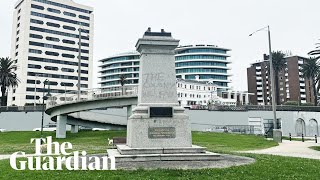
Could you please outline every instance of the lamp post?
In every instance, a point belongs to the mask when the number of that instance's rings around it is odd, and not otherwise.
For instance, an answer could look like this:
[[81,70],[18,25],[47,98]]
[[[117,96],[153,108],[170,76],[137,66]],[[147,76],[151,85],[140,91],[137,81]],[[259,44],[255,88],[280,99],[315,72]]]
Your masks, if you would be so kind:
[[37,95],[37,91],[36,87],[38,80],[37,81],[38,77],[40,77],[39,73],[38,75],[37,73],[35,77],[35,82],[34,87],[35,85],[34,89],[35,87],[34,96],[34,106],[36,106],[36,98],[37,100],[36,96],[37,97],[36,93]]
[[79,40],[78,44],[79,42],[78,57],[78,101],[80,101],[80,97],[81,91],[80,93],[81,87],[81,27],[79,27]]
[[[44,118],[45,104],[44,102],[45,98],[45,87],[47,82],[48,84],[49,80],[47,79],[42,83],[44,84],[43,91],[43,96],[42,107],[43,105],[42,109],[42,113],[41,126],[41,140],[43,137],[43,126]],[[49,96],[49,91],[48,94]]]
[[269,25],[267,26],[262,28],[250,34],[249,36],[251,36],[256,33],[263,30],[267,29],[268,33],[268,37],[269,55],[270,71],[272,91],[272,104],[273,118],[273,122],[274,130],[279,128],[277,126],[276,108],[276,100],[275,89],[276,91],[275,85],[275,81],[273,65],[272,58],[271,41],[271,36],[270,29]]

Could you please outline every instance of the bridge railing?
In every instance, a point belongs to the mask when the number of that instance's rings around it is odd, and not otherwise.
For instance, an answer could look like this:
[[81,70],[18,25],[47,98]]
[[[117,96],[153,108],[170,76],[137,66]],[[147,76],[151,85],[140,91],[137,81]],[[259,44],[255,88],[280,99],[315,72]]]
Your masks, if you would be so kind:
[[129,87],[123,86],[125,87],[120,87],[112,88],[112,90],[103,88],[87,89],[81,90],[80,93],[80,97],[78,100],[78,91],[67,91],[64,93],[49,97],[46,105],[46,109],[51,107],[60,105],[73,103],[81,101],[87,101],[100,99],[104,99],[118,97],[134,96],[137,95],[138,90],[138,86],[127,86]]

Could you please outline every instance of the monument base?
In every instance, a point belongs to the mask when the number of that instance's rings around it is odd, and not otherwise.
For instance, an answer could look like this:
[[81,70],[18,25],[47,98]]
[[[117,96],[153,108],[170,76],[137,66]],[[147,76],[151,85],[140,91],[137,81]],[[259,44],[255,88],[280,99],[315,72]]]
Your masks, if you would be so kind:
[[173,107],[173,117],[150,117],[148,111],[149,113],[149,107],[143,106],[139,106],[134,109],[132,116],[129,118],[127,126],[127,145],[132,148],[164,148],[162,147],[170,148],[187,147],[192,148],[192,142],[190,122],[188,116],[184,113],[184,109],[180,107]]
[[116,149],[107,149],[108,156],[116,157],[116,162],[137,162],[160,161],[214,161],[221,160],[220,154],[218,154],[206,151],[206,148],[197,146],[188,147],[184,148],[178,147],[180,148],[131,148],[125,145],[118,145]]

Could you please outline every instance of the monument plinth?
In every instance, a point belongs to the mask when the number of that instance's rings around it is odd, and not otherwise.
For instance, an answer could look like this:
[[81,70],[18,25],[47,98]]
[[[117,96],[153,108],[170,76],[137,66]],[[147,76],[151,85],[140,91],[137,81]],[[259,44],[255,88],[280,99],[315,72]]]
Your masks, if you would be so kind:
[[163,30],[160,32],[151,32],[151,28],[145,33],[143,37],[139,39],[136,45],[137,51],[141,53],[140,62],[140,68],[138,94],[138,105],[133,110],[127,125],[127,145],[117,145],[117,150],[108,150],[108,155],[116,157],[116,161],[174,161],[181,160],[185,161],[200,160],[215,160],[219,159],[220,155],[208,152],[202,147],[192,145],[191,128],[189,118],[184,112],[184,108],[179,106],[177,95],[175,65],[174,49],[179,45],[179,40],[174,39],[171,35]]
[[138,106],[134,108],[131,116],[128,121],[128,126],[127,145],[132,148],[142,148],[185,147],[192,147],[190,125],[188,116],[184,113],[184,109],[179,106],[177,96],[176,79],[175,66],[174,49],[179,45],[179,41],[171,37],[171,33],[167,33],[163,31],[160,33],[155,33],[147,31],[143,37],[144,38],[139,39],[136,45],[137,51],[141,53],[140,60],[140,68],[138,92]]

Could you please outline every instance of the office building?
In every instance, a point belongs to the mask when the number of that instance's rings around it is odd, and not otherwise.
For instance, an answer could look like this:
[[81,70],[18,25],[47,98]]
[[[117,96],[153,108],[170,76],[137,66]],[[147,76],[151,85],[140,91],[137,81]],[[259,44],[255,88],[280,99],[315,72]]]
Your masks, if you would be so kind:
[[[43,91],[47,92],[50,87],[50,93],[53,97],[57,93],[63,93],[66,91],[74,91],[78,89],[78,81],[79,49],[81,49],[81,88],[90,88],[92,80],[93,40],[93,20],[94,22],[93,8],[84,5],[78,4],[71,0],[19,0],[15,5],[13,21],[12,46],[11,58],[17,66],[16,73],[20,83],[18,87],[8,92],[8,105],[13,105],[22,106],[26,104],[42,104]],[[46,79],[49,81],[46,87],[43,86]],[[57,101],[64,101],[63,97]],[[81,39],[81,46],[78,44]]]

